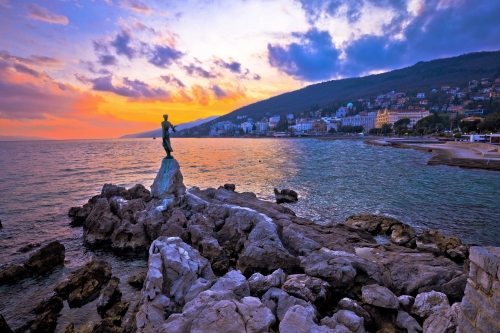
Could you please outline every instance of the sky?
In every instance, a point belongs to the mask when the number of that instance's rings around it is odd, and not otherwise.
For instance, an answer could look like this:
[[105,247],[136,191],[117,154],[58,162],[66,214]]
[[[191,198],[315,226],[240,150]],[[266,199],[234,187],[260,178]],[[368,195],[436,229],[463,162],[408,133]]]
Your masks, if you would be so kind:
[[119,136],[158,128],[164,113],[175,124],[228,113],[240,107],[318,82],[373,74],[413,65],[417,62],[481,51],[500,51],[500,1],[494,0],[187,0],[0,0],[0,136],[21,135],[60,139],[114,138]]

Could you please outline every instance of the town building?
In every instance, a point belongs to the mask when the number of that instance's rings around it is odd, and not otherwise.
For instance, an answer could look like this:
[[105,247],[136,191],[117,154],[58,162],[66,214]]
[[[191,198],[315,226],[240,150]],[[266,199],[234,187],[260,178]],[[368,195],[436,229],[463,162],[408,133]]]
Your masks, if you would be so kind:
[[323,120],[319,120],[312,123],[312,126],[311,131],[314,133],[323,133],[327,132],[327,124]]
[[416,97],[419,98],[425,98],[425,93],[423,92],[418,92]]
[[429,111],[419,108],[414,108],[412,109],[386,109],[383,111],[379,111],[376,116],[376,120],[375,125],[376,128],[381,128],[383,124],[390,124],[394,125],[394,123],[401,119],[407,118],[410,119],[409,127],[415,126],[418,121],[423,118],[429,116]]
[[348,113],[349,111],[347,107],[343,107],[343,106],[339,108],[336,112],[336,117],[345,117]]
[[363,126],[364,131],[367,132],[371,130],[371,129],[375,127],[375,125],[377,117],[377,113],[375,112],[370,112],[368,113],[364,112],[360,112],[359,114],[354,116],[348,117],[344,117],[342,120],[342,126]]

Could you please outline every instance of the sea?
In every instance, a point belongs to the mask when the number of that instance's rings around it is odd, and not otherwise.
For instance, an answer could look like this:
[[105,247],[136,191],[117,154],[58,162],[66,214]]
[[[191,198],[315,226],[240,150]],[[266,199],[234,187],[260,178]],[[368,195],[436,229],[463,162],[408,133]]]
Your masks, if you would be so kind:
[[[253,192],[261,199],[274,201],[274,188],[295,190],[299,196],[299,202],[286,205],[301,216],[322,224],[332,221],[343,222],[350,215],[360,213],[376,213],[394,217],[418,230],[435,229],[447,236],[456,235],[465,243],[478,244],[484,246],[500,246],[500,172],[444,166],[427,166],[431,154],[420,151],[367,145],[361,140],[320,140],[312,138],[269,138],[251,139],[229,138],[173,138],[172,143],[174,150],[173,156],[179,161],[186,186],[203,188],[212,187],[217,188],[227,183],[235,184],[237,192]],[[13,329],[36,317],[30,311],[71,273],[93,258],[104,259],[113,265],[113,274],[123,280],[146,269],[147,263],[144,259],[118,257],[107,251],[91,251],[82,246],[82,228],[70,228],[67,213],[70,207],[82,205],[91,197],[99,193],[106,182],[129,188],[136,184],[151,185],[165,155],[160,140],[146,139],[117,139],[111,140],[37,141],[0,142],[0,219],[4,227],[0,231],[0,268],[25,260],[30,253],[22,253],[18,250],[29,243],[44,245],[56,239],[66,246],[65,265],[49,274],[25,280],[16,286],[0,286],[0,312]],[[94,302],[70,311],[66,305],[58,319],[57,331],[61,331],[65,323],[73,322],[77,328],[89,321],[100,321]],[[131,309],[138,302],[139,292],[124,283],[120,283],[124,298],[131,301]]]

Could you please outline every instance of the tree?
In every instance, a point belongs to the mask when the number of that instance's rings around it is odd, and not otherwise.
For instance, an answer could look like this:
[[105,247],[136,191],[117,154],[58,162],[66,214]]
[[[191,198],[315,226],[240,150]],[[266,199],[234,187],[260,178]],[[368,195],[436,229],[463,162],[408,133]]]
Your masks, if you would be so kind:
[[336,129],[332,127],[332,129],[331,127],[328,131],[328,133],[334,134],[338,132],[337,131]]
[[389,134],[392,132],[392,124],[386,123],[382,125],[381,131],[384,135]]
[[254,122],[252,125],[252,132],[255,133],[257,128]]
[[408,118],[402,118],[394,123],[394,132],[400,135],[408,130],[408,125],[410,124],[411,120]]

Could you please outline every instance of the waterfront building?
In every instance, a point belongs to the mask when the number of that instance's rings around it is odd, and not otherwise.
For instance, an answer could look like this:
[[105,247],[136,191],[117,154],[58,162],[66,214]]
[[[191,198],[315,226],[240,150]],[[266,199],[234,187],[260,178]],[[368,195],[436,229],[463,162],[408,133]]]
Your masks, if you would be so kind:
[[327,130],[327,124],[323,120],[319,120],[312,123],[311,128],[312,132],[317,133],[325,133]]
[[418,92],[416,97],[419,98],[425,98],[425,93],[423,92]]
[[240,126],[244,133],[251,133],[252,131],[252,129],[253,123],[246,121],[248,122],[243,122]]
[[364,131],[367,132],[371,130],[371,129],[375,127],[375,125],[377,117],[377,113],[375,112],[370,112],[368,113],[364,112],[360,112],[359,114],[354,116],[348,117],[344,117],[342,120],[342,126],[363,126]]
[[383,111],[379,111],[376,116],[376,120],[375,125],[376,128],[381,128],[383,124],[390,124],[394,125],[395,122],[401,119],[407,118],[411,120],[409,126],[410,128],[415,125],[421,119],[425,117],[429,116],[429,111],[419,108],[408,109],[386,109]]
[[267,131],[268,127],[268,122],[266,121],[260,121],[255,123],[256,127],[256,132],[263,132]]
[[290,120],[293,119],[294,119],[294,115],[292,112],[291,114],[287,114],[286,117],[286,118]]
[[348,113],[349,111],[347,107],[343,107],[343,106],[339,108],[336,112],[336,117],[345,117]]

